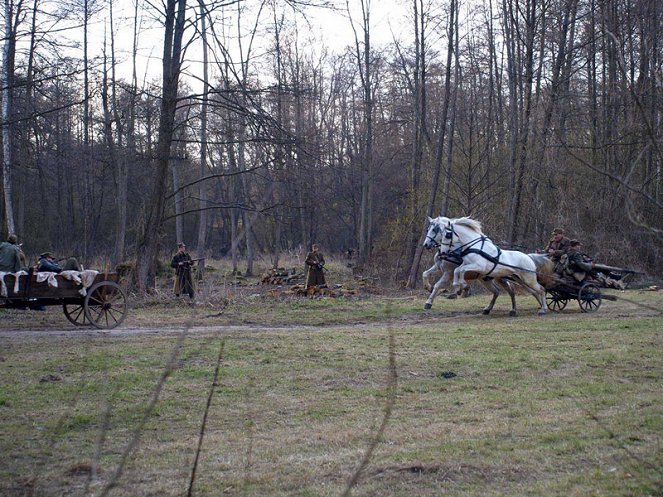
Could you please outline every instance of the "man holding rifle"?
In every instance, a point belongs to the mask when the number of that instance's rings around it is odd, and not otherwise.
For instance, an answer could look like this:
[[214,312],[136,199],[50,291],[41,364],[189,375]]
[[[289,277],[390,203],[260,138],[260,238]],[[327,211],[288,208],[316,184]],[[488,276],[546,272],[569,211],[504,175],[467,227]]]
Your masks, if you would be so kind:
[[186,245],[181,242],[178,245],[178,252],[172,257],[171,265],[175,270],[174,294],[179,297],[181,293],[187,293],[192,300],[194,297],[194,292],[193,281],[191,272],[193,263],[201,259],[192,259],[188,252],[186,250]]
[[311,252],[308,253],[304,264],[308,265],[306,284],[306,288],[317,287],[322,287],[326,286],[324,272],[325,260],[323,254],[320,252],[317,244],[313,244]]

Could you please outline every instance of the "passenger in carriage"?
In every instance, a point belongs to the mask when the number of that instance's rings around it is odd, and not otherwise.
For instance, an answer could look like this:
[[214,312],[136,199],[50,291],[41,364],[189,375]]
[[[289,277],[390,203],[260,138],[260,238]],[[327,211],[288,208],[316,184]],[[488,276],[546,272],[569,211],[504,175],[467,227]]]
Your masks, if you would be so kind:
[[567,271],[578,281],[583,281],[588,275],[596,280],[605,287],[625,290],[625,285],[623,281],[616,280],[596,269],[594,261],[586,254],[582,252],[582,244],[577,240],[570,240],[569,249],[566,254],[566,259]]
[[54,256],[50,252],[46,252],[41,254],[38,262],[37,269],[38,272],[50,272],[59,273],[63,270],[57,262]]
[[81,271],[81,267],[75,257],[69,257],[61,267],[58,263],[58,260],[49,252],[45,252],[41,254],[38,262],[37,271],[40,272],[52,272],[59,273],[62,271],[74,270],[72,271]]
[[15,273],[22,270],[27,270],[26,258],[18,242],[18,237],[14,234],[10,234],[6,242],[0,243],[0,272],[8,272]]
[[560,260],[561,256],[565,254],[569,248],[570,240],[566,237],[563,229],[555,228],[552,232],[549,242],[545,249],[545,253],[557,264]]

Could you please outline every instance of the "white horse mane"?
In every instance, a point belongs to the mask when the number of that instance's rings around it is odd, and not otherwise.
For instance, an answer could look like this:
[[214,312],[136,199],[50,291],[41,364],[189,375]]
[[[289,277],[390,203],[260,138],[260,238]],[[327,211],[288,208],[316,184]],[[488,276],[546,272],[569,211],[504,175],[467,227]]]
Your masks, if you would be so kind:
[[478,233],[479,234],[483,234],[482,229],[482,224],[478,221],[469,217],[463,217],[451,220],[452,223],[459,226],[463,226]]

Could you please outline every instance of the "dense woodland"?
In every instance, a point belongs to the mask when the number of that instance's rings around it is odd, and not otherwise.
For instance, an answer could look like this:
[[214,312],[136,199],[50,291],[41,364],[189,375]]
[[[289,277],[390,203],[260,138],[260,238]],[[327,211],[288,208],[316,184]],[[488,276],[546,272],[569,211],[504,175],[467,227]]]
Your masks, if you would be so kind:
[[[663,68],[663,4],[658,0],[403,0],[402,26],[410,27],[390,43],[373,44],[374,17],[380,1],[354,0],[336,5],[354,33],[343,50],[327,49],[306,20],[311,12],[330,8],[329,3],[280,0],[134,2],[132,49],[118,54],[113,2],[98,0],[4,0],[2,72],[2,234],[17,233],[28,255],[46,251],[135,262],[138,288],[149,288],[155,259],[171,252],[181,239],[199,256],[231,257],[237,271],[251,273],[258,255],[278,266],[283,255],[319,243],[326,254],[352,252],[358,268],[381,266],[412,287],[432,256],[420,251],[427,215],[471,216],[483,222],[486,233],[499,245],[531,251],[544,246],[553,227],[563,227],[602,262],[633,267],[659,276],[663,271]],[[155,55],[162,59],[158,76],[146,77],[137,70],[136,57],[145,41],[141,18],[160,26]],[[104,32],[102,47],[89,43],[90,29]]]

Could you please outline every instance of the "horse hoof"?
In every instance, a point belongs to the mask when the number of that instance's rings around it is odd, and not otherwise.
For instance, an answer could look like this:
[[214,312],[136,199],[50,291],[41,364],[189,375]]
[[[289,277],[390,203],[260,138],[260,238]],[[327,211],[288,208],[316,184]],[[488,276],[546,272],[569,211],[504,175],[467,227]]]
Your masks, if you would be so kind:
[[483,315],[488,315],[490,314],[490,310],[485,309],[482,311]]
[[456,299],[457,298],[457,294],[456,293],[452,293],[446,296],[446,298],[450,300]]
[[432,308],[432,304],[430,303],[425,303],[424,308],[426,310],[428,310]]
[[516,311],[512,310],[509,312],[509,316],[513,317],[517,315]]
[[538,314],[540,316],[545,316],[546,314],[546,312],[544,311],[539,311]]

